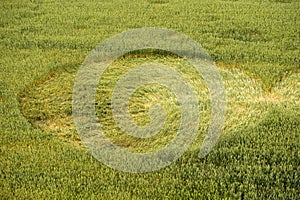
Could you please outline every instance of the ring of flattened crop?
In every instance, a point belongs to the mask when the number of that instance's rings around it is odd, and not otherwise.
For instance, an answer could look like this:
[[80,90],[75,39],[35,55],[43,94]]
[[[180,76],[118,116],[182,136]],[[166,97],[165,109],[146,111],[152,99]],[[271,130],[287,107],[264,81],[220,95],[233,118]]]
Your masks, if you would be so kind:
[[[113,144],[105,135],[102,131],[96,114],[95,101],[96,87],[97,89],[102,74],[110,64],[123,55],[137,50],[148,49],[158,49],[168,51],[183,58],[196,68],[199,74],[205,81],[209,90],[211,99],[211,115],[210,122],[207,133],[200,150],[199,157],[204,157],[211,151],[218,139],[222,129],[225,117],[226,108],[225,93],[221,77],[215,64],[207,52],[197,42],[183,34],[171,30],[159,28],[141,28],[123,32],[108,39],[99,44],[87,57],[77,73],[73,90],[73,100],[72,104],[73,116],[76,128],[83,143],[91,152],[96,159],[112,168],[123,171],[136,173],[143,172],[149,172],[160,169],[167,166],[178,159],[187,149],[194,140],[198,129],[199,115],[198,102],[188,83],[173,69],[168,70],[166,66],[155,64],[143,65],[144,69],[133,71],[125,79],[135,83],[135,77],[143,77],[146,83],[155,83],[164,85],[174,92],[182,107],[181,124],[176,137],[164,147],[155,152],[143,153],[135,153]],[[158,122],[164,119],[162,112],[156,110],[162,108],[156,108],[153,112],[151,117]],[[119,112],[122,106],[118,107],[122,102],[111,100],[115,104],[114,111]],[[140,135],[141,138],[152,136],[152,134],[148,135]],[[139,87],[142,83],[138,83],[135,87]],[[143,132],[150,129],[142,129]],[[142,76],[143,71],[147,73]],[[122,124],[126,126],[126,122]]]

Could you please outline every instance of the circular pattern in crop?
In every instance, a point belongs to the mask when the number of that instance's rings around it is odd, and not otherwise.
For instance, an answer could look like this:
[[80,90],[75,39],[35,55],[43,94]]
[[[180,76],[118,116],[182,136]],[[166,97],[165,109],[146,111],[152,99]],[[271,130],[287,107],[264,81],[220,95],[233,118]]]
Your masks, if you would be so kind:
[[209,153],[218,140],[224,122],[225,114],[225,94],[223,84],[220,76],[215,64],[209,55],[197,42],[182,34],[171,30],[156,28],[143,28],[127,31],[119,34],[106,40],[96,47],[87,57],[77,73],[73,93],[73,116],[76,128],[84,145],[90,150],[95,158],[107,165],[115,169],[128,172],[150,172],[167,166],[178,159],[187,149],[194,140],[198,127],[199,117],[198,100],[193,90],[188,81],[183,78],[177,71],[167,66],[153,62],[149,62],[128,71],[118,80],[113,90],[111,101],[111,108],[113,117],[115,122],[122,131],[131,136],[137,138],[148,138],[157,134],[164,126],[168,115],[165,111],[165,107],[159,104],[152,105],[149,109],[150,123],[143,125],[139,125],[133,120],[129,109],[130,99],[138,89],[146,85],[156,85],[166,89],[174,95],[181,109],[180,116],[180,124],[177,130],[177,135],[164,147],[154,152],[136,153],[115,144],[110,141],[103,132],[101,125],[96,115],[96,103],[95,98],[98,85],[102,75],[108,68],[111,63],[124,55],[134,51],[149,49],[155,49],[170,52],[181,57],[193,66],[200,77],[202,76],[206,83],[211,96],[211,118],[208,131],[200,150],[199,156],[204,157]]

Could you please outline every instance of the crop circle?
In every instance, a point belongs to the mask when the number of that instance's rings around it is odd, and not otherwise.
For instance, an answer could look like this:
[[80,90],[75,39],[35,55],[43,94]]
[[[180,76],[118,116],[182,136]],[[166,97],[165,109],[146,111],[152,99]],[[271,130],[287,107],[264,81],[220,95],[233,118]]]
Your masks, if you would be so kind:
[[182,34],[171,30],[158,28],[141,28],[123,32],[112,37],[99,44],[87,57],[77,73],[73,91],[73,99],[72,106],[73,116],[76,128],[84,145],[90,150],[94,157],[103,163],[115,169],[127,172],[148,172],[160,169],[167,166],[178,159],[187,149],[194,140],[198,127],[199,116],[198,101],[192,89],[186,81],[176,71],[166,66],[155,63],[146,64],[131,70],[124,75],[118,82],[114,90],[111,102],[112,106],[112,113],[116,122],[121,129],[128,134],[138,138],[145,138],[153,136],[164,126],[164,122],[166,115],[163,109],[160,105],[153,106],[150,111],[151,121],[149,125],[143,126],[139,126],[132,122],[128,109],[128,100],[132,95],[135,90],[145,84],[158,84],[167,88],[175,95],[181,107],[181,123],[175,138],[164,147],[155,152],[139,153],[135,153],[113,144],[105,135],[102,130],[96,115],[95,100],[96,89],[103,73],[112,62],[121,56],[133,51],[145,49],[158,49],[167,51],[180,56],[187,60],[197,71],[204,79],[208,87],[211,97],[211,118],[209,128],[200,150],[199,156],[203,157],[207,155],[216,143],[218,139],[222,129],[225,117],[225,95],[223,83],[214,62],[207,52],[195,41],[188,37]]

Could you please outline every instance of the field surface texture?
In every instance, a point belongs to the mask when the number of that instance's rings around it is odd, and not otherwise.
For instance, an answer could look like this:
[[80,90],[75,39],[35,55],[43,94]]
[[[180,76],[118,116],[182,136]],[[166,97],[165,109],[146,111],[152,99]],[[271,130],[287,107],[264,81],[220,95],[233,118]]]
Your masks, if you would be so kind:
[[[300,60],[300,0],[295,0],[138,0],[88,0],[74,1],[52,0],[1,0],[0,7],[0,199],[300,199]],[[120,130],[112,117],[111,104],[113,89],[122,75],[140,65],[153,62],[165,65],[177,71],[189,84],[193,89],[198,101],[200,120],[195,140],[185,153],[177,160],[168,166],[157,171],[146,173],[127,173],[113,169],[95,159],[83,144],[75,127],[72,116],[72,95],[76,73],[90,52],[102,41],[124,31],[144,27],[159,27],[181,32],[201,44],[214,60],[222,78],[226,94],[226,116],[222,132],[216,145],[208,155],[200,159],[198,153],[208,128],[211,114],[210,94],[205,82],[184,58],[166,51],[151,49],[131,52],[115,60],[102,75],[96,90],[95,103],[96,113],[102,128],[107,137],[117,145],[133,152],[142,153],[155,151],[165,146],[175,137],[180,124],[181,109],[175,95],[165,87],[151,84],[143,86],[134,92],[128,105],[132,119],[141,126],[151,123],[150,108],[157,103],[165,109],[167,116],[164,126],[156,136],[143,139],[130,136]]]

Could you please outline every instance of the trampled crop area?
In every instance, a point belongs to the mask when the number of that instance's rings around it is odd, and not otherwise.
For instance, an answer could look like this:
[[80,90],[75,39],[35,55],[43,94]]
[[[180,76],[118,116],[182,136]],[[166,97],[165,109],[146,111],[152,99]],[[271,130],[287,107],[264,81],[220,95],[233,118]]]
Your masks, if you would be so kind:
[[[210,1],[156,0],[131,1],[127,0],[104,1],[88,0],[77,1],[31,0],[2,0],[0,4],[0,46],[1,52],[0,69],[0,199],[220,199],[299,199],[300,173],[300,89],[300,61],[300,1],[296,0],[214,0]],[[145,85],[133,93],[129,105],[132,119],[140,126],[148,125],[152,120],[149,115],[151,106],[158,103],[165,108],[167,115],[164,128],[154,137],[143,139],[130,136],[121,131],[112,117],[111,100],[114,87],[123,74],[140,65],[154,62],[169,66],[180,74],[191,85],[198,99],[200,118],[196,139],[187,151],[175,162],[160,170],[147,173],[127,173],[110,168],[93,157],[87,148],[83,145],[75,128],[72,116],[72,95],[75,78],[79,68],[94,47],[106,39],[124,31],[144,27],[159,27],[178,31],[193,39],[203,46],[215,61],[225,88],[227,105],[224,127],[217,144],[209,154],[202,159],[197,156],[208,128],[211,112],[209,91],[204,81],[183,57],[164,51],[156,50],[134,51],[115,60],[103,74],[96,92],[96,113],[103,130],[109,139],[119,146],[134,152],[143,153],[160,149],[169,143],[175,136],[180,124],[180,106],[173,94],[165,88],[157,85]]]

